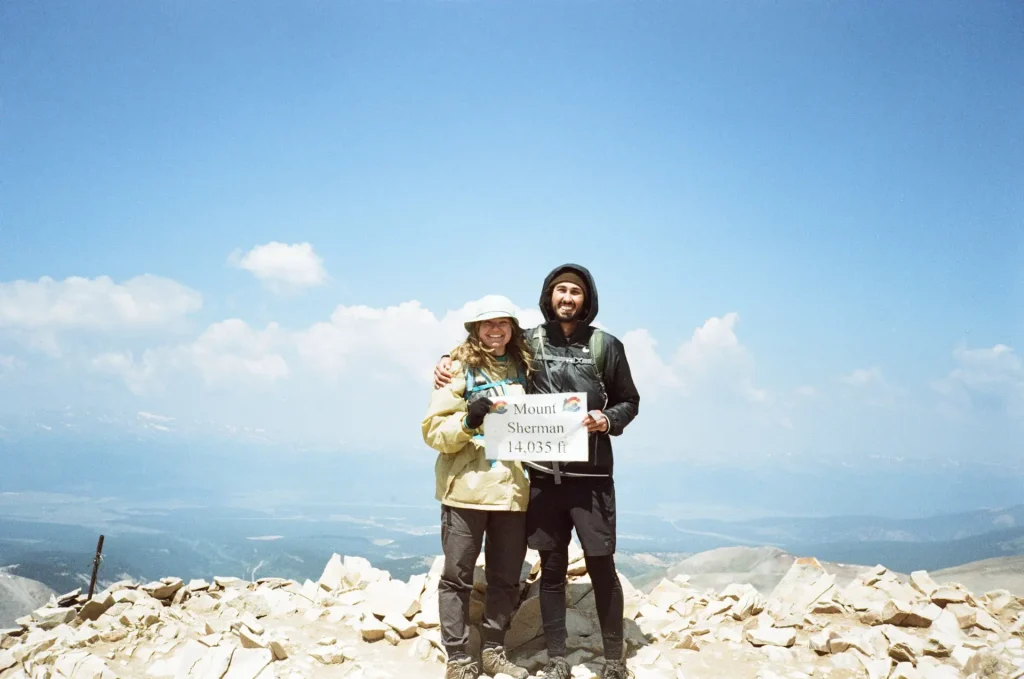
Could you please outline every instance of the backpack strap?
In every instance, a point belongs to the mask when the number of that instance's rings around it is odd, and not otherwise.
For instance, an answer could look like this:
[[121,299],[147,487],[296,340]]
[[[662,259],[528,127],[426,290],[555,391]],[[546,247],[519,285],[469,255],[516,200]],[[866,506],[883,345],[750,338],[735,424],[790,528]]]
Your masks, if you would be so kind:
[[597,368],[599,377],[603,383],[605,380],[605,376],[606,366],[604,348],[605,350],[604,333],[600,329],[594,328],[589,339],[588,346],[591,356]]

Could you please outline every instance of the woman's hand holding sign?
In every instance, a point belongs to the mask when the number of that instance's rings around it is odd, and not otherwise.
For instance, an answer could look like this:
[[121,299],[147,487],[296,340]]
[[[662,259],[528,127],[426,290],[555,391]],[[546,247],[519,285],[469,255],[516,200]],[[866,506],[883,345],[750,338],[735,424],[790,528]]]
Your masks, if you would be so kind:
[[471,403],[468,408],[467,415],[465,419],[466,429],[476,429],[483,425],[485,417],[493,405],[493,401],[489,398],[479,398]]

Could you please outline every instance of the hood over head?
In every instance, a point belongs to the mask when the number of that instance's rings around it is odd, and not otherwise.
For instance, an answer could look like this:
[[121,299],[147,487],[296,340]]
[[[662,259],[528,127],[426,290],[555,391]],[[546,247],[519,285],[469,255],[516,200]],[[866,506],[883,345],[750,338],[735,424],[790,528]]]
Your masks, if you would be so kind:
[[586,290],[582,313],[578,319],[581,327],[585,327],[594,321],[598,313],[598,295],[595,282],[589,271],[584,267],[575,264],[567,263],[553,269],[545,278],[539,301],[540,309],[546,322],[556,321],[557,317],[551,306],[551,293],[553,286],[553,281],[562,273],[566,271],[572,271],[582,278],[585,283]]

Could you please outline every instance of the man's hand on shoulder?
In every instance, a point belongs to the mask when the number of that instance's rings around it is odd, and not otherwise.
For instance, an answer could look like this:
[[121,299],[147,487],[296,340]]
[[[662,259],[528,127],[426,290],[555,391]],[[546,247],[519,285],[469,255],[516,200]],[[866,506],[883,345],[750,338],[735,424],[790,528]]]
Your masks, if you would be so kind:
[[453,376],[450,371],[452,363],[450,356],[444,355],[436,365],[434,372],[434,389],[441,389],[452,381]]

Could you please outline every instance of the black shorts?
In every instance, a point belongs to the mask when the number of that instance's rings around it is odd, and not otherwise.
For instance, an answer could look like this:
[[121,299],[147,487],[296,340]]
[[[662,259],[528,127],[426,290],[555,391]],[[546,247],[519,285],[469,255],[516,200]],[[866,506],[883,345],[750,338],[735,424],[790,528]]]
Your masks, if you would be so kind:
[[539,551],[563,550],[570,544],[573,527],[585,554],[592,556],[605,556],[614,554],[616,547],[616,515],[614,482],[611,477],[595,478],[572,478],[562,477],[562,483],[557,485],[551,476],[541,473],[531,473],[531,488],[527,514],[527,541],[530,548]]

